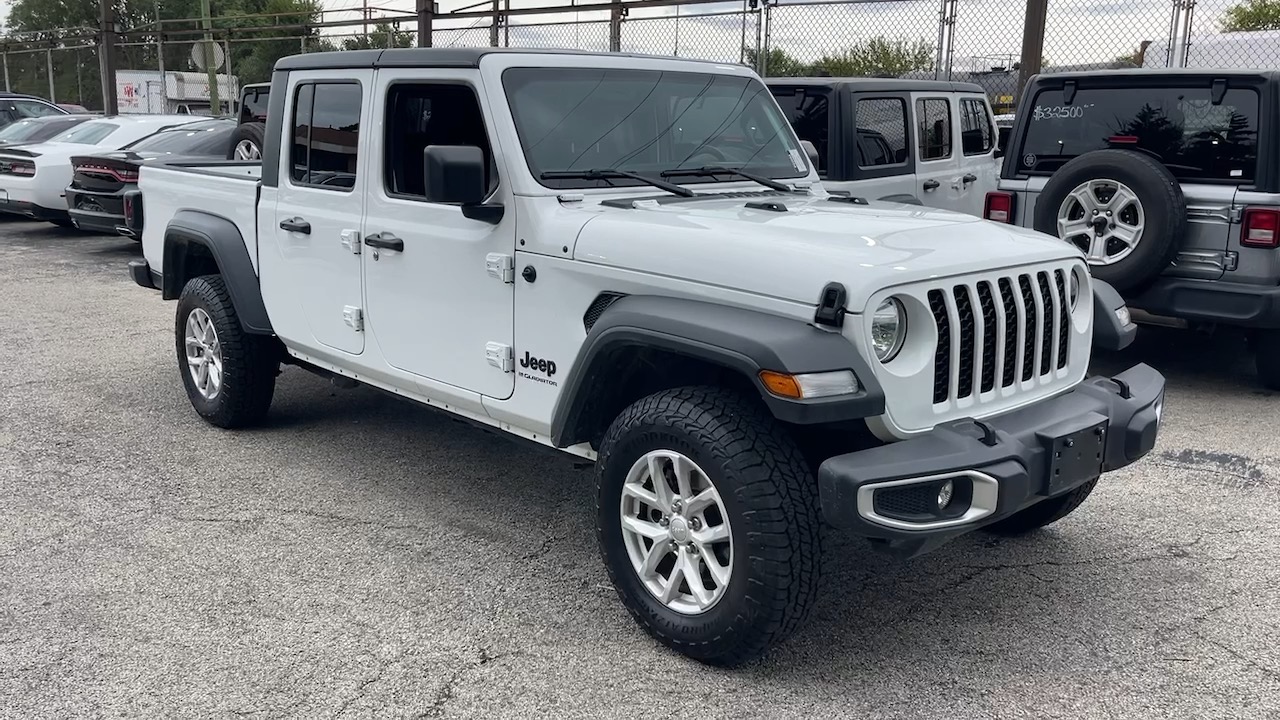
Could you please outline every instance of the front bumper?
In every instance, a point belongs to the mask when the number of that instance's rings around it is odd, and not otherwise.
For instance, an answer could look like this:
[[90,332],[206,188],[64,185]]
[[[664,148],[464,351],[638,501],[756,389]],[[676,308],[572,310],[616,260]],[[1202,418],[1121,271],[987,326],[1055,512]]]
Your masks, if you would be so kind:
[[[829,458],[819,469],[820,500],[827,523],[873,540],[880,549],[905,557],[927,552],[956,537],[1009,516],[1048,498],[1062,495],[1108,471],[1123,467],[1146,455],[1155,445],[1163,402],[1165,381],[1161,374],[1143,363],[1111,378],[1094,376],[1063,395],[984,421],[962,420],[940,426],[925,436]],[[938,486],[951,479],[955,497],[946,510],[933,516],[912,511],[911,503],[936,497]]]

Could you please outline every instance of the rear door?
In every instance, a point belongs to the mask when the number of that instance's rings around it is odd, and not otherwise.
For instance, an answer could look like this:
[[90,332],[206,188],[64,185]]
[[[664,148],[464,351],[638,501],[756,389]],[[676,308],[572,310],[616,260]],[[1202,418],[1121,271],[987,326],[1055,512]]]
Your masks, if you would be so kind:
[[278,334],[295,345],[330,354],[334,351],[355,355],[363,353],[365,344],[362,328],[362,286],[358,234],[363,216],[368,174],[360,167],[373,135],[362,123],[362,111],[370,100],[373,70],[348,70],[339,74],[331,71],[297,73],[299,80],[289,89],[285,104],[285,141],[280,148],[281,168],[273,221],[263,232],[274,236],[269,248],[262,251],[262,276],[272,280],[263,284],[263,294]]
[[960,95],[956,97],[959,110],[962,165],[960,209],[969,214],[982,216],[986,194],[997,189],[998,181],[998,169],[996,157],[996,137],[995,126],[986,97],[981,95]]
[[916,194],[926,206],[964,212],[966,208],[966,186],[957,139],[959,135],[956,120],[957,109],[954,105],[954,96],[944,94],[912,93],[916,152]]

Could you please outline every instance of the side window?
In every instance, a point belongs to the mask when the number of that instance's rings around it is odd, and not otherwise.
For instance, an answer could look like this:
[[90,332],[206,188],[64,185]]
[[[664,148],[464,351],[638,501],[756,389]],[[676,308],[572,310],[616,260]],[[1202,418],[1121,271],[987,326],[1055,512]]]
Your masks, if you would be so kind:
[[491,192],[498,186],[496,168],[476,93],[469,86],[458,84],[410,84],[394,84],[389,88],[386,106],[384,146],[384,181],[388,195],[410,199],[425,199],[424,149],[429,145],[457,145],[478,147],[482,152],[487,170],[487,182]]
[[820,176],[826,177],[827,171],[829,140],[829,101],[827,91],[815,89],[799,89],[779,88],[774,91],[774,96],[800,140],[813,143],[818,155],[818,165],[817,170]]
[[296,91],[293,113],[293,141],[290,155],[292,180],[294,184],[334,190],[350,190],[354,185],[358,164],[358,147],[362,92],[359,84],[351,82],[301,84]]
[[962,98],[960,102],[961,112],[961,128],[962,150],[965,155],[984,155],[992,149],[994,144],[993,131],[993,123],[986,104],[981,99],[973,98]]
[[906,105],[902,99],[896,98],[858,99],[855,113],[856,123],[856,143],[860,167],[868,168],[905,163],[908,156]]
[[14,103],[18,117],[40,117],[64,114],[57,108],[43,103],[19,100]]
[[925,161],[949,158],[952,153],[952,125],[949,99],[943,98],[929,98],[917,100],[917,107],[920,157]]

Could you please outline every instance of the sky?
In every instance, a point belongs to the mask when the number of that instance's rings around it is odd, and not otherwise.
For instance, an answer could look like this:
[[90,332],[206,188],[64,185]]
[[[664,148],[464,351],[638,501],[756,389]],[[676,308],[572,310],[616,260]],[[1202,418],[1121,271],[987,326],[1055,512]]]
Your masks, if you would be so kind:
[[[939,0],[873,0],[836,4],[809,5],[783,1],[771,12],[770,45],[808,62],[876,35],[937,47]],[[1160,45],[1168,40],[1172,0],[1051,0],[1046,27],[1045,60],[1051,64],[1104,62],[1134,51],[1144,38]],[[635,9],[623,26],[623,50],[733,61],[740,59],[744,32],[739,1],[670,8]],[[1019,0],[959,0],[952,45],[952,67],[958,70],[984,69],[1018,60],[1024,15]],[[510,32],[512,45],[607,49],[607,14],[579,13],[584,24],[570,26],[574,13],[516,17]],[[450,21],[441,17],[437,23],[437,45],[488,45],[488,26],[485,20]],[[1220,16],[1234,0],[1197,0],[1193,38],[1216,32]],[[355,12],[366,0],[324,0],[325,8],[347,18],[359,17]],[[372,6],[412,13],[415,0],[367,0]],[[757,30],[754,16],[745,24],[746,45],[755,47]],[[549,0],[510,0],[513,8],[540,7],[552,4]],[[441,0],[441,10],[446,13],[472,3],[468,0]],[[10,0],[0,0],[0,10],[7,16]]]

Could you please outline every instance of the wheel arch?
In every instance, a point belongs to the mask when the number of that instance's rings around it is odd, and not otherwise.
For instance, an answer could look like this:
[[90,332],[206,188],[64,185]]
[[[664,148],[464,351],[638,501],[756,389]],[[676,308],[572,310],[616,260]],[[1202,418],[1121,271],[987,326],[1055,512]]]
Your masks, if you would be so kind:
[[[760,399],[774,417],[790,424],[809,425],[863,419],[884,413],[884,395],[868,365],[851,341],[839,334],[793,318],[697,300],[631,295],[614,300],[592,325],[578,353],[552,415],[551,438],[557,448],[597,440],[620,410],[631,402],[652,393],[684,385],[709,384],[731,386]],[[763,369],[795,374],[851,369],[861,385],[858,394],[811,400],[790,400],[774,396],[765,389],[757,374]]]
[[257,275],[243,237],[234,222],[212,214],[190,210],[178,211],[165,230],[163,248],[162,297],[167,300],[177,299],[190,278],[208,274],[217,274],[222,276],[243,329],[248,333],[270,335],[273,331],[262,297]]

